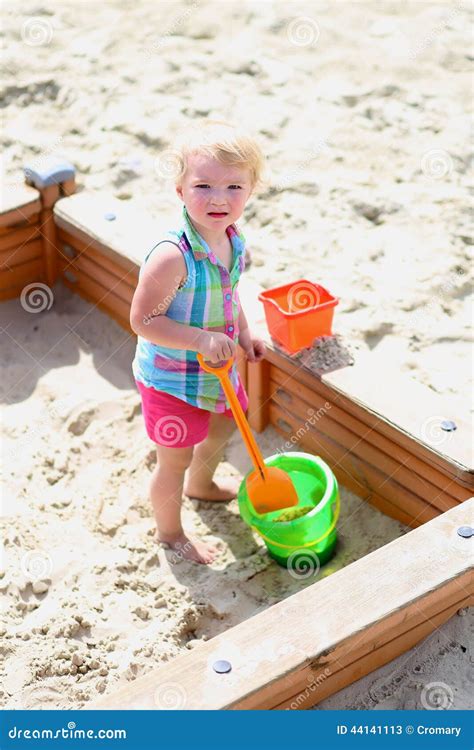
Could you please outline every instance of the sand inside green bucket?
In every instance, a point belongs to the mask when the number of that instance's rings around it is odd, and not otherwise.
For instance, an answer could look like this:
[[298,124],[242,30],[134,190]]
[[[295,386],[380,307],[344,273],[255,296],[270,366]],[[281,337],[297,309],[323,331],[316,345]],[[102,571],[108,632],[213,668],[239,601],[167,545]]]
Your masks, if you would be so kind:
[[297,507],[292,507],[285,510],[273,521],[278,522],[288,522],[299,518],[307,514],[311,510],[313,509],[313,506],[295,506]]

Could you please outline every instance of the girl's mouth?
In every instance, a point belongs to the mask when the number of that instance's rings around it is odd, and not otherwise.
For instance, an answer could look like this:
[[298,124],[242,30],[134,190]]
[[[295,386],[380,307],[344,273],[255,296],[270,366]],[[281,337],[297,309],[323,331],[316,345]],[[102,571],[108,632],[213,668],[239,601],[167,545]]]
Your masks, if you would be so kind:
[[207,214],[213,217],[220,218],[226,216],[227,216],[227,212],[210,212]]

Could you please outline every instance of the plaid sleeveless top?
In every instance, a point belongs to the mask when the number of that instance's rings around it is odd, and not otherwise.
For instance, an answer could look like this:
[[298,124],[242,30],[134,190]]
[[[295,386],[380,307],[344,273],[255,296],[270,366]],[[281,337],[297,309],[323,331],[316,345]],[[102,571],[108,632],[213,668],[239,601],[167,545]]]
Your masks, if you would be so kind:
[[[208,331],[225,333],[237,343],[238,339],[238,320],[240,309],[237,285],[244,267],[245,237],[234,224],[227,227],[226,232],[231,242],[233,251],[232,267],[230,272],[219,260],[193,226],[183,205],[182,226],[177,230],[170,230],[163,239],[154,246],[145,257],[139,272],[140,276],[147,261],[153,252],[159,252],[159,246],[164,241],[171,241],[178,246],[186,263],[187,277],[177,291],[165,314],[175,321]],[[197,359],[196,352],[166,347],[152,343],[142,336],[138,336],[132,369],[135,379],[147,386],[166,392],[192,405],[214,412],[224,412],[229,406],[218,378],[202,370]],[[239,381],[235,362],[229,373],[232,384],[237,391]]]

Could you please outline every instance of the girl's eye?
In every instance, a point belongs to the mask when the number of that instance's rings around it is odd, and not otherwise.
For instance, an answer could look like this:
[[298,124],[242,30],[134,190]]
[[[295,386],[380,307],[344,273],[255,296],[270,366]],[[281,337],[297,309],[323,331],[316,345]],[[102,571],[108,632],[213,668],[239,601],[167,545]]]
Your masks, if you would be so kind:
[[[211,187],[207,184],[199,184],[194,187],[199,188],[203,188],[205,189]],[[241,186],[236,184],[231,184],[230,186],[229,184],[229,189],[241,189]]]

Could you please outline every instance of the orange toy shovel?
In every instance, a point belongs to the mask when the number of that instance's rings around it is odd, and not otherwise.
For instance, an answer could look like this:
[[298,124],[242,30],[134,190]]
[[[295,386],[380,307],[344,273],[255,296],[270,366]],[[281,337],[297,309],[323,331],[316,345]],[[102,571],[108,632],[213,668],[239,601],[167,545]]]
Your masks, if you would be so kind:
[[197,358],[201,367],[207,372],[216,375],[219,379],[230,406],[237,425],[240,431],[255,469],[247,476],[246,487],[248,496],[258,513],[265,513],[297,505],[298,501],[297,493],[292,481],[286,472],[276,467],[266,466],[249,426],[243,410],[237,397],[228,374],[233,362],[233,356],[223,366],[213,366],[206,363],[199,352]]

